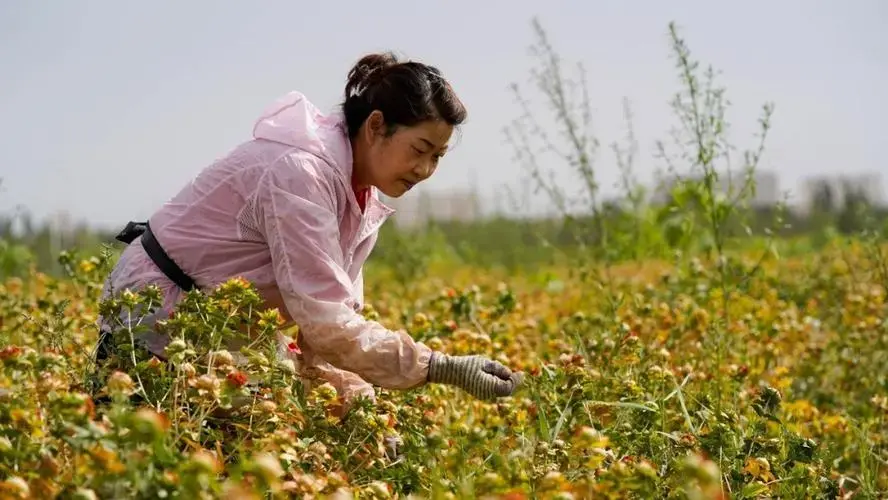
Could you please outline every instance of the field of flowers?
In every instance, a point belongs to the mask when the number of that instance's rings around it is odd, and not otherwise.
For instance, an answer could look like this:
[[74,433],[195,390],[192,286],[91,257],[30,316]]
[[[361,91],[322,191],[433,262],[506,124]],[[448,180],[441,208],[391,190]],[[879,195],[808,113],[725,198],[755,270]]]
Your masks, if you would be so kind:
[[[98,313],[157,301],[152,291],[100,305],[96,300],[111,257],[62,257],[71,277],[58,281],[35,272],[30,279],[11,279],[0,285],[0,497],[5,498],[744,498],[878,498],[888,487],[888,352],[885,267],[859,244],[840,244],[812,255],[778,260],[744,256],[712,261],[685,259],[582,269],[555,269],[514,277],[464,268],[392,288],[381,271],[368,280],[366,314],[449,353],[484,353],[528,374],[525,386],[513,397],[487,404],[447,386],[429,386],[407,392],[380,391],[376,405],[363,401],[340,415],[335,390],[325,384],[304,392],[293,363],[275,358],[276,312],[262,311],[249,285],[235,279],[208,296],[192,295],[166,326],[174,338],[169,365],[127,353],[131,328],[116,331],[116,342],[125,354],[110,368],[131,371],[111,373],[93,398],[89,353],[96,335],[93,323]],[[219,346],[222,337],[240,335],[246,325],[255,340],[240,366]],[[229,407],[235,397],[250,401],[238,411]],[[258,391],[248,391],[247,379],[258,380]]]

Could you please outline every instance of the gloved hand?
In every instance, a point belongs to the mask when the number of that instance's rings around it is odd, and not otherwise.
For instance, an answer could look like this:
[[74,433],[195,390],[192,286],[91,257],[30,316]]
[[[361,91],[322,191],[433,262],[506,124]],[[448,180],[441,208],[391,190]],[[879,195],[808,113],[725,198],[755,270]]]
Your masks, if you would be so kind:
[[387,434],[384,438],[385,455],[389,460],[394,461],[401,459],[403,456],[401,452],[401,447],[403,444],[403,440],[396,434]]
[[459,387],[479,399],[488,400],[511,395],[520,384],[523,379],[523,374],[519,372],[512,373],[508,367],[479,355],[457,356],[451,356],[438,352],[433,352],[430,362],[429,371],[429,382],[446,384]]

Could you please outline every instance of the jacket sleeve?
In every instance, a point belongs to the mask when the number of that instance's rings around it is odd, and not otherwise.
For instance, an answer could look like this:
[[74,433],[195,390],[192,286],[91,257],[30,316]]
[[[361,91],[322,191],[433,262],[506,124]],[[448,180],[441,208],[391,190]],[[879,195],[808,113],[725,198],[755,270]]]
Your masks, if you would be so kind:
[[358,274],[357,278],[354,283],[354,291],[353,295],[356,302],[355,306],[355,310],[359,311],[363,308],[365,303],[364,294],[363,268],[361,269]]
[[292,359],[300,371],[301,379],[307,390],[311,390],[315,383],[319,383],[318,379],[333,385],[344,403],[348,406],[357,396],[364,396],[376,401],[376,395],[372,386],[355,373],[336,368],[314,354],[304,343],[304,338],[300,339],[300,347],[304,350],[299,354],[294,354],[288,349],[289,344],[297,340],[278,332],[279,342],[278,352],[281,357]]
[[352,281],[344,267],[336,205],[336,194],[322,169],[329,168],[312,158],[293,154],[282,157],[262,175],[255,193],[255,215],[257,224],[269,244],[274,272],[286,308],[299,328],[307,346],[334,367],[355,373],[366,381],[384,388],[407,389],[421,385],[426,381],[431,350],[402,331],[395,332],[387,329],[377,322],[367,320],[354,309],[356,303]]

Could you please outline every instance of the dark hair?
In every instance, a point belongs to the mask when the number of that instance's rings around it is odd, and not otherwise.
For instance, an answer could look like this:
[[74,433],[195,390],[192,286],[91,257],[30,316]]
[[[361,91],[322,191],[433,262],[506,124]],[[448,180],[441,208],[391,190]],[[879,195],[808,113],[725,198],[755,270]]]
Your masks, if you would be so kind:
[[395,54],[387,52],[367,55],[360,59],[350,71],[345,89],[345,101],[342,105],[348,129],[349,137],[353,138],[373,110],[381,110],[388,127],[387,134],[393,133],[396,126],[411,126],[430,119],[440,119],[451,125],[456,126],[464,122],[467,116],[466,108],[456,95],[449,83],[442,77],[439,70],[435,67],[412,61],[400,62]]

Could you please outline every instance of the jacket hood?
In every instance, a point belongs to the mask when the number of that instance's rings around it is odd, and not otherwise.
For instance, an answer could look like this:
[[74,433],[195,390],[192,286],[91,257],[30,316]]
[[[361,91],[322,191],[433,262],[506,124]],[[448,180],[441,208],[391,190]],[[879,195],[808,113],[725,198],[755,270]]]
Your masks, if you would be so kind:
[[351,175],[352,165],[352,153],[343,114],[339,112],[325,115],[300,92],[293,91],[277,99],[267,108],[256,122],[253,129],[253,137],[285,144],[316,155],[329,163],[349,179]]

